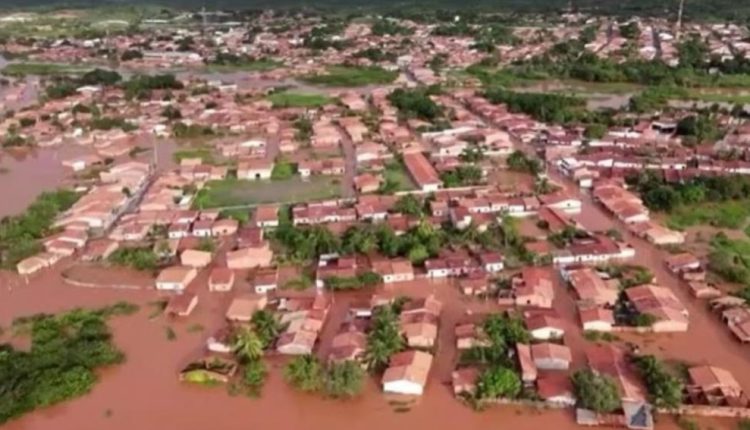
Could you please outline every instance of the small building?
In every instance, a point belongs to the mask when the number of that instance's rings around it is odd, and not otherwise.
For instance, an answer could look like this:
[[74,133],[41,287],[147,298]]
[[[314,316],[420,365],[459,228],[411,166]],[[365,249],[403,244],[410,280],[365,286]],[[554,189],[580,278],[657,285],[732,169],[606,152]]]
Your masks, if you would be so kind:
[[160,273],[157,278],[155,283],[157,290],[181,291],[187,288],[187,287],[193,280],[197,276],[197,272],[195,268],[183,266],[173,266],[163,269]]
[[489,273],[498,273],[504,269],[504,261],[503,257],[500,253],[496,252],[483,252],[479,254],[479,260],[484,270]]
[[278,213],[279,209],[278,205],[258,205],[253,212],[252,223],[255,227],[262,228],[275,228],[279,226]]
[[442,182],[436,170],[425,157],[425,156],[418,152],[404,154],[403,157],[404,163],[410,175],[421,191],[428,192],[434,192],[438,190],[442,187]]
[[530,346],[525,344],[517,343],[516,346],[516,350],[519,366],[521,373],[521,380],[526,385],[532,385],[536,380],[538,376],[538,372],[536,366],[533,361]]
[[533,339],[541,340],[560,339],[565,333],[563,322],[558,318],[551,315],[539,313],[536,313],[525,316],[525,324]]
[[267,304],[267,297],[260,295],[244,295],[235,298],[231,303],[225,315],[227,320],[235,322],[249,322],[256,311],[264,309]]
[[210,274],[208,283],[210,292],[226,292],[232,289],[235,279],[235,275],[232,269],[220,267],[217,267],[212,269]]
[[190,315],[198,303],[198,297],[196,294],[188,292],[185,292],[178,294],[171,297],[165,309],[165,314],[170,315],[184,317]]
[[252,248],[242,248],[235,251],[228,252],[226,257],[227,261],[227,266],[231,269],[250,269],[260,267],[270,267],[273,256],[273,252],[266,243],[264,246]]
[[575,407],[576,401],[570,376],[566,373],[562,372],[543,372],[536,381],[537,385],[537,392],[542,399],[549,404],[555,407]]
[[384,284],[388,284],[400,282],[405,282],[414,280],[414,273],[412,264],[409,260],[402,258],[397,258],[393,259],[379,259],[371,262],[372,271],[381,276]]
[[196,268],[202,268],[207,266],[211,263],[212,259],[212,253],[210,252],[191,249],[183,251],[180,257],[181,264],[184,266]]
[[417,321],[401,324],[401,332],[405,339],[408,346],[414,348],[432,348],[435,344],[438,332],[438,328],[435,323],[426,321]]
[[303,329],[299,329],[297,330],[284,332],[278,339],[276,349],[278,353],[288,355],[307,355],[312,353],[315,343],[317,340],[317,332]]
[[238,163],[237,174],[237,178],[247,180],[267,180],[271,178],[274,161],[266,159],[251,159],[249,160],[242,161]]
[[234,219],[222,219],[214,222],[211,228],[212,230],[212,236],[217,237],[230,236],[236,233],[239,227],[239,222]]
[[265,294],[278,288],[278,268],[268,268],[266,269],[259,269],[256,273],[253,280],[253,285],[254,289],[257,294]]
[[666,257],[664,261],[667,267],[671,272],[676,274],[699,269],[701,268],[701,262],[697,257],[689,253],[678,253]]
[[615,322],[613,311],[611,310],[600,307],[593,306],[579,309],[579,315],[582,325],[583,331],[611,332]]
[[551,308],[554,297],[553,279],[549,269],[541,267],[535,267],[527,266],[522,269],[520,275],[512,278],[512,287],[514,292],[515,302],[516,306],[527,306],[543,308]]
[[414,350],[408,350],[393,355],[390,360],[389,366],[384,373],[382,379],[383,392],[390,393],[408,395],[422,395],[427,382],[429,372],[432,364],[433,356],[425,352]]
[[476,389],[476,382],[480,374],[478,369],[474,367],[466,367],[468,368],[463,368],[453,371],[451,376],[454,395],[458,396],[464,394],[464,393],[471,394],[475,393]]
[[572,360],[572,355],[570,350],[567,346],[546,342],[531,345],[531,354],[536,368],[542,370],[567,370],[569,367]]

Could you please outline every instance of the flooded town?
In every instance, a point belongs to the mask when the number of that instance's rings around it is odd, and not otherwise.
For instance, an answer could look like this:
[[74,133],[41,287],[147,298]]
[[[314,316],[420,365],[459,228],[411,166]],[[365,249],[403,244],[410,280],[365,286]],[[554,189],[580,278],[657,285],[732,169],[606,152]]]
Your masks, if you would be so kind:
[[560,5],[551,10],[474,10],[471,6],[332,10],[280,5],[274,8],[123,6],[0,8],[0,426],[10,430],[172,428],[270,429],[491,428],[750,430],[750,251],[750,6],[706,15],[699,1],[653,9]]

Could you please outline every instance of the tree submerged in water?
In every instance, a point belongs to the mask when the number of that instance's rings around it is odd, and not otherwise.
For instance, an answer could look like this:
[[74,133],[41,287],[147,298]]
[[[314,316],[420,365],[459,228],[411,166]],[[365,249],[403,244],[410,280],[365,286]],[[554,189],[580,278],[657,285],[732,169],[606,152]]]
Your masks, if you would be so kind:
[[138,310],[136,306],[125,303],[119,303],[113,306],[96,310],[76,309],[66,313],[55,315],[40,314],[15,320],[13,324],[15,332],[30,336],[31,348],[27,350],[17,350],[8,344],[0,345],[0,420],[0,424],[41,407],[49,406],[81,396],[91,391],[97,380],[96,370],[105,366],[121,363],[125,355],[112,344],[107,318],[111,316],[131,314]]

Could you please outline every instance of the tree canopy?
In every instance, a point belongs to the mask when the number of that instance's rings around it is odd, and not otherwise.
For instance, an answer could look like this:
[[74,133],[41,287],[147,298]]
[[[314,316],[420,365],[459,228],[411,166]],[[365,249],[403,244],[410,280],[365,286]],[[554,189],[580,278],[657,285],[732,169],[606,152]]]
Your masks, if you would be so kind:
[[576,371],[572,376],[572,380],[575,393],[581,407],[592,410],[599,413],[609,413],[621,408],[621,400],[616,383],[609,377],[605,375],[597,373],[590,369]]

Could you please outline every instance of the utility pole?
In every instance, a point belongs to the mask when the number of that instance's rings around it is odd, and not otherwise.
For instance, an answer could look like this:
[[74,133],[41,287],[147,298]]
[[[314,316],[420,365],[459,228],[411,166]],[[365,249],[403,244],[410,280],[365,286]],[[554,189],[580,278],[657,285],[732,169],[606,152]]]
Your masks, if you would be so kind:
[[685,0],[680,0],[676,25],[676,39],[678,40],[680,39],[682,22],[683,13]]

